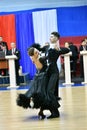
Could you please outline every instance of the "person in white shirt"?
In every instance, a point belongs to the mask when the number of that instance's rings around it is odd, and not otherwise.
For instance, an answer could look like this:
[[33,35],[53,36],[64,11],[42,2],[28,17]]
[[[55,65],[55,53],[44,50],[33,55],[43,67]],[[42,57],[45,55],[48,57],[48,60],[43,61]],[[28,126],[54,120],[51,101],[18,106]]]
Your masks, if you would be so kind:
[[15,63],[16,75],[16,84],[19,85],[20,84],[19,71],[20,65],[19,61],[21,57],[20,51],[17,49],[16,44],[15,42],[11,42],[11,49],[9,51],[9,55],[16,55],[17,57],[16,61],[15,59]]

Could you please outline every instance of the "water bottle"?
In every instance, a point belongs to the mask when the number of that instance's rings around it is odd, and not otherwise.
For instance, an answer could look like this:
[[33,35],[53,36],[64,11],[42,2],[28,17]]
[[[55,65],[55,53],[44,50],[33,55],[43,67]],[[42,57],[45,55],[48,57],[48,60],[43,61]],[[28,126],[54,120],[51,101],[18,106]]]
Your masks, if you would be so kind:
[[19,74],[21,77],[22,73],[22,66],[20,66],[19,70]]

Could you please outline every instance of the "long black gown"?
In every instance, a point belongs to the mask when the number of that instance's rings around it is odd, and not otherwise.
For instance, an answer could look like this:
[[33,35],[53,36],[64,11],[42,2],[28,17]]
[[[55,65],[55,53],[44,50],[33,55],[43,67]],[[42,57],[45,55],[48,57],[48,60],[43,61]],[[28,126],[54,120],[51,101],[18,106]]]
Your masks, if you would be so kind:
[[20,106],[24,108],[29,108],[27,107],[31,108],[30,103],[32,97],[33,99],[34,104],[33,108],[41,108],[39,107],[43,106],[44,100],[45,102],[46,93],[47,93],[46,89],[48,81],[47,72],[47,63],[45,59],[43,58],[45,57],[41,57],[39,60],[41,64],[42,63],[43,64],[43,68],[41,70],[37,70],[37,71],[33,79],[29,85],[30,89],[24,94],[18,94],[18,96],[16,101],[18,106]]

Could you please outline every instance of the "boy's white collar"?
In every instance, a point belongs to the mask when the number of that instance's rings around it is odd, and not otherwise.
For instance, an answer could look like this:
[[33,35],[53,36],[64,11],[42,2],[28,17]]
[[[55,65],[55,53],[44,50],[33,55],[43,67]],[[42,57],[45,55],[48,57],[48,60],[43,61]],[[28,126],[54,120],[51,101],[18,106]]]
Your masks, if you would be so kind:
[[54,49],[55,48],[55,44],[50,43],[50,48]]

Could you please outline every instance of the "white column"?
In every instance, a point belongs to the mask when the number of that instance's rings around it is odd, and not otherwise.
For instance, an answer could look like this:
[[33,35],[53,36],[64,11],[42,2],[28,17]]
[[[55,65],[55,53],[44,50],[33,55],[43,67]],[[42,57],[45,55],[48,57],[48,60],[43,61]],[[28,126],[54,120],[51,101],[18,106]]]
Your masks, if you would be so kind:
[[11,55],[7,56],[4,58],[8,59],[9,65],[9,70],[10,82],[10,86],[7,87],[9,88],[17,88],[19,86],[16,86],[16,79],[15,66],[15,60],[17,59],[16,55]]
[[83,84],[87,84],[87,51],[80,51],[80,54],[83,55],[83,61],[84,73],[84,82],[81,83]]
[[72,54],[72,52],[70,52],[68,53],[63,55],[64,57],[64,66],[65,70],[64,68],[65,72],[65,83],[62,84],[64,85],[73,85],[75,83],[71,83],[71,78],[70,65],[70,57]]

